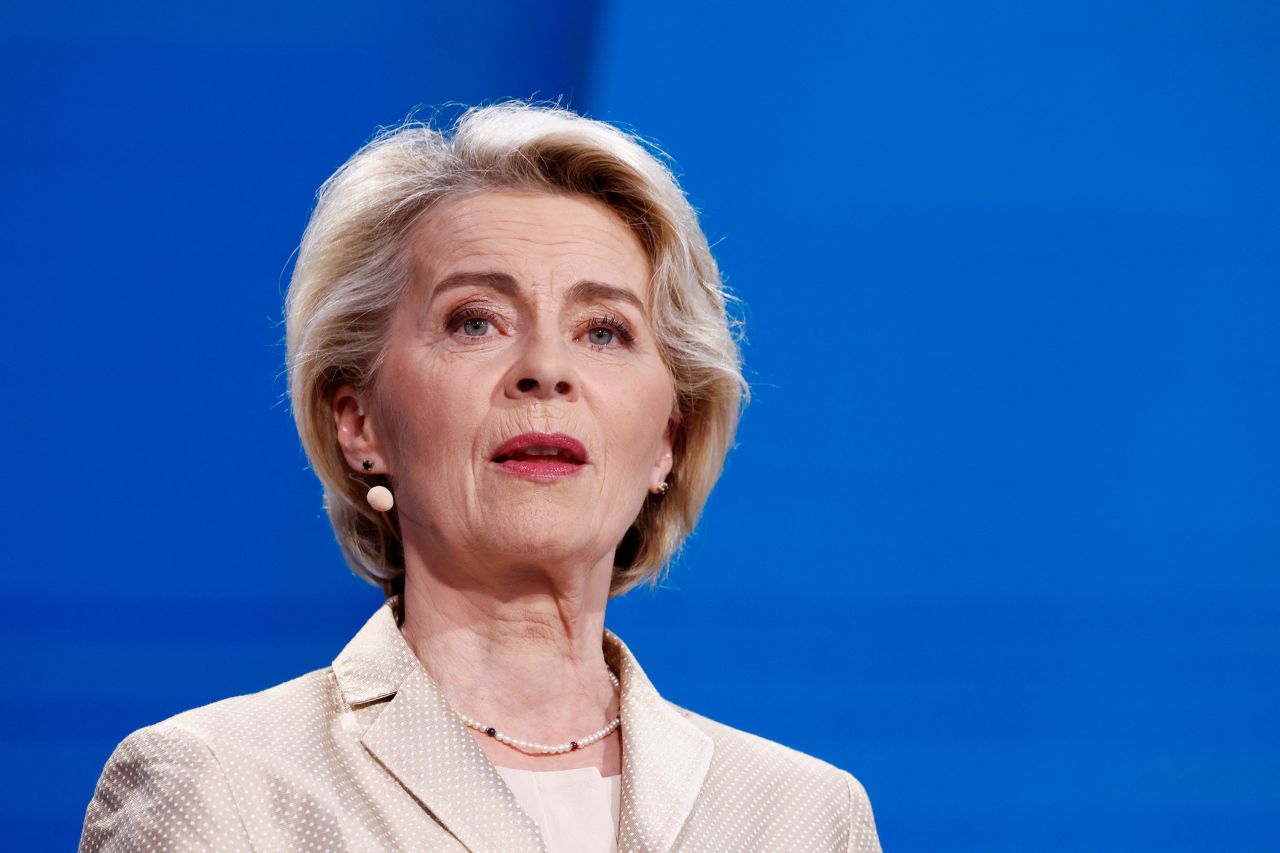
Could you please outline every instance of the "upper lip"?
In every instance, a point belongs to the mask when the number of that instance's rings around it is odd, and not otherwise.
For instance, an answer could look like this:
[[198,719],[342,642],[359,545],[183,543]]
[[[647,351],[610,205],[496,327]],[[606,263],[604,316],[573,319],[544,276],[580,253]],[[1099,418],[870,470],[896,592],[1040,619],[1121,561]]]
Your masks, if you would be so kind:
[[531,447],[548,447],[560,449],[573,463],[583,464],[588,461],[587,451],[580,441],[564,433],[524,433],[507,440],[497,447],[490,459],[502,462],[502,458]]

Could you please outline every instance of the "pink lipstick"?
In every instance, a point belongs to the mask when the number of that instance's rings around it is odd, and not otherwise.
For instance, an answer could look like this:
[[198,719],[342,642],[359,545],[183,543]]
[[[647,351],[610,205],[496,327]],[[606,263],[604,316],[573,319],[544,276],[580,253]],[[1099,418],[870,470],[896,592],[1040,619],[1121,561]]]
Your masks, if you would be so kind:
[[577,474],[589,460],[585,447],[573,437],[563,433],[526,433],[514,437],[502,443],[492,454],[491,460],[509,473],[539,480],[557,479]]

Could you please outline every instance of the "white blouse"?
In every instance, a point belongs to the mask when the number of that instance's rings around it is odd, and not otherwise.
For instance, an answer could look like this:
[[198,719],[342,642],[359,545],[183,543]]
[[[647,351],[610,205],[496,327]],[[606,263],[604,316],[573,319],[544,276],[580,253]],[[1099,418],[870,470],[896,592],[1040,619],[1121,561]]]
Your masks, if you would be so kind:
[[616,841],[620,808],[621,775],[602,777],[596,767],[549,771],[536,771],[496,766],[497,770],[515,796],[520,806],[540,828],[548,853],[615,853],[618,849]]

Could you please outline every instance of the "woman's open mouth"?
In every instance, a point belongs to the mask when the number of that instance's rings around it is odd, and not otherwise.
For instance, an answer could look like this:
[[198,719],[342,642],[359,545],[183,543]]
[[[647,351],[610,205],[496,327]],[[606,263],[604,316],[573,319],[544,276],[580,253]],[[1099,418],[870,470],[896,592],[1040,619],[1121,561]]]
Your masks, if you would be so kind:
[[562,433],[547,434],[539,433],[526,433],[508,440],[498,447],[490,459],[505,471],[520,476],[544,480],[576,475],[587,462],[587,454],[584,446],[574,438]]

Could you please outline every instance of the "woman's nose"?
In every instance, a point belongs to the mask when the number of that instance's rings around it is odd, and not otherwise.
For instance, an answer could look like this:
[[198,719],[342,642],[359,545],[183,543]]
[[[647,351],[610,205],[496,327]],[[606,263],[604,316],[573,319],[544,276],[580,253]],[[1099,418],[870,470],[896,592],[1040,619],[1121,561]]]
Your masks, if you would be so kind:
[[[517,387],[520,392],[527,394],[538,390],[543,386],[538,379],[531,377],[525,377],[517,380]],[[564,380],[560,380],[554,384],[554,391],[558,394],[567,394],[571,389],[570,383]]]
[[533,397],[542,399],[561,398],[571,399],[577,396],[577,383],[569,356],[563,345],[549,336],[528,343],[518,362],[513,366],[509,375],[508,396],[517,397]]

